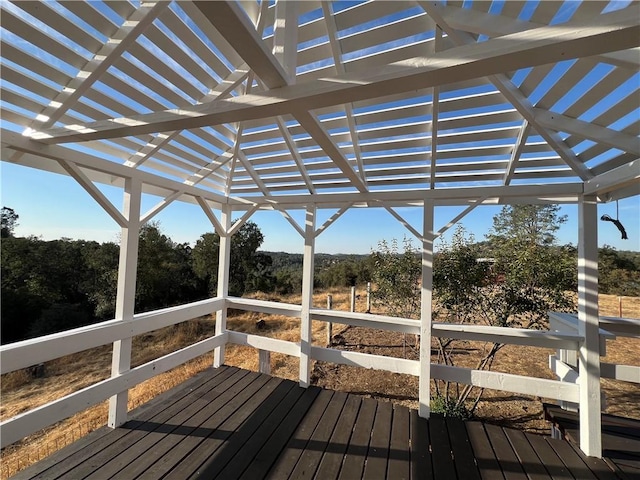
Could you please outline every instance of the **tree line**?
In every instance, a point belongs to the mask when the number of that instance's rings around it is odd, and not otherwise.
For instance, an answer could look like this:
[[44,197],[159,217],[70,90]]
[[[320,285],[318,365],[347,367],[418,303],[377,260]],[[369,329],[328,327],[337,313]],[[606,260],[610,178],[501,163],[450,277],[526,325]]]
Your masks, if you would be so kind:
[[[45,241],[35,237],[16,237],[13,233],[20,217],[11,209],[4,206],[2,210],[1,277],[1,342],[6,343],[111,319],[115,313],[119,251],[118,243],[65,239]],[[163,233],[159,224],[150,222],[140,230],[135,312],[141,312],[196,301],[216,294],[220,237],[214,233],[204,233],[193,246],[175,242]],[[418,253],[407,244],[402,252],[396,241],[383,242],[369,255],[339,255],[315,254],[315,288],[324,288],[361,285],[372,282],[376,285],[378,298],[397,293],[402,285],[394,275],[399,269],[403,276],[418,279],[401,296],[409,303],[395,313],[406,317],[407,308],[415,306],[414,291],[421,272]],[[255,291],[272,292],[280,294],[300,293],[302,284],[302,254],[259,251],[265,237],[254,222],[248,222],[232,237],[229,279],[229,294],[236,296]],[[574,246],[557,246],[553,241],[554,223],[558,219],[551,216],[551,232],[542,224],[528,233],[544,247],[539,251],[534,251],[495,235],[481,242],[457,237],[472,254],[474,266],[481,257],[521,266],[511,273],[514,282],[533,272],[558,281],[566,288],[574,290],[577,252]],[[619,252],[605,245],[600,251],[600,292],[621,295],[640,295],[640,252]],[[436,255],[436,275],[447,275],[443,269],[447,264],[440,261],[448,250],[444,243]],[[498,221],[512,221],[513,215],[503,215]],[[549,272],[547,266],[562,267],[555,273]],[[504,272],[495,278],[504,284]]]

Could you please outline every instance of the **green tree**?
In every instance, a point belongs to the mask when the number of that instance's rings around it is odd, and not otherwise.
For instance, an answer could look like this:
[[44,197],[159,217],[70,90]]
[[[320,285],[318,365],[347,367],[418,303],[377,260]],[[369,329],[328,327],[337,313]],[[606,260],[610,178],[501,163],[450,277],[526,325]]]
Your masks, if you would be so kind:
[[374,287],[372,291],[372,303],[376,306],[385,308],[389,315],[406,318],[419,318],[420,310],[421,270],[421,262],[417,250],[413,248],[411,241],[405,238],[403,243],[404,249],[400,253],[397,241],[393,239],[390,244],[383,240],[378,243],[378,250],[371,254],[373,267],[372,280]]
[[[273,282],[269,277],[270,259],[265,258],[269,255],[257,251],[265,238],[256,223],[248,221],[231,238],[231,247],[229,273],[229,294],[240,297],[244,292],[252,289],[273,288]],[[217,233],[205,233],[198,240],[192,252],[192,268],[197,277],[207,285],[210,293],[215,294],[217,288],[220,238]],[[255,277],[261,272],[265,274],[265,278],[260,280]]]
[[12,237],[14,232],[15,227],[18,225],[17,221],[19,217],[12,208],[6,207],[2,207],[0,214],[1,215],[0,224],[0,237],[5,238]]
[[186,301],[204,297],[206,293],[192,273],[191,266],[191,250],[186,244],[176,244],[167,236],[163,234],[157,221],[143,226],[140,230],[138,264],[136,287],[136,311],[146,311],[182,303]]

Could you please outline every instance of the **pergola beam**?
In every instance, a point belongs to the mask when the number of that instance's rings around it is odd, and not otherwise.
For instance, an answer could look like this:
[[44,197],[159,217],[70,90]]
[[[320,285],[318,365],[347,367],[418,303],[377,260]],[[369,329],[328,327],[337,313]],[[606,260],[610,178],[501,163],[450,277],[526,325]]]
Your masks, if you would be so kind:
[[533,112],[537,123],[547,128],[560,132],[567,132],[593,141],[640,157],[640,139],[637,137],[594,124],[553,112],[537,108],[533,108]]
[[[531,126],[535,128],[538,133],[558,154],[573,171],[584,181],[594,176],[589,170],[577,157],[571,149],[567,146],[556,132],[550,132],[537,122],[533,106],[529,100],[513,83],[505,74],[501,73],[486,76],[502,94],[518,111]],[[457,46],[470,45],[477,45],[475,39],[466,33],[455,30],[447,23],[442,13],[441,4],[424,1],[419,1],[421,6],[434,19],[453,41]],[[504,71],[514,71],[510,67]],[[509,35],[501,38],[508,38],[513,35]]]
[[[604,14],[595,20],[544,27],[440,52],[428,57],[416,57],[364,72],[355,72],[305,83],[281,87],[264,93],[245,95],[213,103],[197,105],[187,109],[178,109],[94,122],[33,133],[31,137],[45,143],[78,142],[165,131],[195,128],[217,124],[259,119],[301,110],[305,111],[352,102],[366,100],[479,78],[519,69],[640,46],[640,25],[624,11]],[[268,52],[258,55],[257,64],[264,65],[272,55]],[[201,2],[216,10],[221,3]],[[263,43],[258,41],[258,50],[263,51]],[[272,77],[269,82],[262,78],[267,85],[274,82]]]

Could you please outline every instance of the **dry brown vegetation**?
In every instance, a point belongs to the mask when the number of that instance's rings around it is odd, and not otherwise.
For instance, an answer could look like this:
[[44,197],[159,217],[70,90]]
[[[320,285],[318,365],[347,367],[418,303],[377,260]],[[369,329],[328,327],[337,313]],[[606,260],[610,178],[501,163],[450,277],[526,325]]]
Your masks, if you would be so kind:
[[[110,345],[55,360],[46,364],[44,378],[34,378],[26,371],[13,372],[1,377],[2,399],[0,409],[0,419],[6,419],[90,385],[109,376],[111,357]],[[107,403],[103,402],[3,450],[1,477],[5,478],[74,441],[83,435],[105,424],[107,419]],[[357,393],[417,408],[417,378],[409,376],[336,365],[316,362],[313,371],[313,381],[323,387]],[[494,391],[486,391],[476,413],[485,420],[543,433],[548,432],[548,426],[542,417],[541,399]],[[134,338],[132,366],[139,365],[212,335],[216,324],[213,319],[201,318]],[[418,351],[411,345],[403,346],[403,335],[335,324],[334,331],[334,347],[383,355],[417,358]],[[299,341],[299,322],[295,318],[246,312],[231,312],[227,328],[293,341]],[[129,396],[129,409],[133,409],[212,365],[212,355],[208,354],[151,379],[133,388]],[[493,369],[510,373],[553,378],[548,366],[548,355],[553,351],[534,347],[506,346],[498,355]],[[607,412],[640,419],[640,385],[604,380],[602,384],[607,396]],[[621,338],[608,343],[606,362],[640,365],[637,340]],[[254,348],[229,345],[225,363],[251,370],[258,369],[258,353]],[[299,375],[297,359],[275,353],[270,356],[272,375],[295,380]],[[325,307],[327,293],[332,294],[335,310],[349,310],[349,293],[347,289],[318,292],[314,297],[314,305]],[[477,342],[459,342],[458,366],[472,366],[475,355],[485,346]],[[615,316],[619,310],[618,296],[600,295],[601,314]],[[640,318],[640,298],[623,297],[623,313],[625,317]],[[326,324],[313,321],[312,331],[315,345],[327,345]],[[279,297],[258,294],[257,298],[299,304],[299,296]],[[363,295],[357,302],[356,311],[366,311],[365,299]],[[266,325],[259,329],[256,322],[262,318]]]

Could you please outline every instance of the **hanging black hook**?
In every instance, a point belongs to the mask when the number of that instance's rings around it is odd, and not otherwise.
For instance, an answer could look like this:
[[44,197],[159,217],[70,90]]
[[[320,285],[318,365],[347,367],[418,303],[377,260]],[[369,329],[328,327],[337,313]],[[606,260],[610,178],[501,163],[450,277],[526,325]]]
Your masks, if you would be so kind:
[[[628,239],[626,231],[624,227],[618,218],[614,219],[609,216],[610,215],[605,214],[601,216],[601,220],[605,221],[609,221],[615,224],[618,229],[621,233],[621,238],[626,240],[627,239]],[[618,201],[616,201],[616,211],[617,217],[619,217],[618,210]]]

